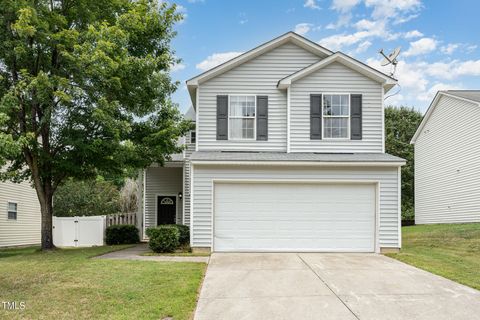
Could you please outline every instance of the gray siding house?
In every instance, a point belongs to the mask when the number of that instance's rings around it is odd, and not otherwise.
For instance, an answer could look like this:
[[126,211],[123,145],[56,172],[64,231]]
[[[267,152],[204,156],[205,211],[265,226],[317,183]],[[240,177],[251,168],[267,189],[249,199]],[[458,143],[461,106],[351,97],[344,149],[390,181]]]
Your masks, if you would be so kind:
[[480,116],[480,91],[449,90],[438,92],[426,113],[412,140],[415,150],[415,224],[479,222],[480,222],[480,129],[478,123]]
[[186,149],[182,155],[175,155],[163,168],[151,167],[142,172],[144,206],[139,210],[144,240],[146,228],[164,223],[180,223],[190,226],[192,249],[231,252],[379,252],[397,250],[401,247],[400,212],[400,169],[405,160],[384,153],[384,95],[396,84],[396,80],[340,52],[335,53],[290,31],[186,82],[194,108],[187,116],[195,115],[196,131],[184,139]]

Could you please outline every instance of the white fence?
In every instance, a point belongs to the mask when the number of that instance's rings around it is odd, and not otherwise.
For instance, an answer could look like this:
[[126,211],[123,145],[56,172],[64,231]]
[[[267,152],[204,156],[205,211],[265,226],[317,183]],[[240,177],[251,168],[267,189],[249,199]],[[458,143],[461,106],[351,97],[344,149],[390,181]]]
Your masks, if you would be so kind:
[[94,216],[72,217],[57,217],[53,216],[53,241],[55,246],[62,247],[87,247],[104,245],[104,235],[106,223],[106,216]]
[[117,225],[126,224],[136,225],[137,223],[136,218],[136,214],[137,213],[134,212],[130,213],[123,213],[111,214],[106,216],[106,227],[113,225]]

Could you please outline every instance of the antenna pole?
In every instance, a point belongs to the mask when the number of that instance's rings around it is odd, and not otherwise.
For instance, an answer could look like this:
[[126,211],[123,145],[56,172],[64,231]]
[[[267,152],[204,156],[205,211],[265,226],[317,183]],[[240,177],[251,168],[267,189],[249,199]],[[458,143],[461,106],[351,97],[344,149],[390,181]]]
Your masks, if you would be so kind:
[[379,52],[385,59],[391,63],[394,62],[390,60],[389,57],[384,54],[383,50],[382,48]]

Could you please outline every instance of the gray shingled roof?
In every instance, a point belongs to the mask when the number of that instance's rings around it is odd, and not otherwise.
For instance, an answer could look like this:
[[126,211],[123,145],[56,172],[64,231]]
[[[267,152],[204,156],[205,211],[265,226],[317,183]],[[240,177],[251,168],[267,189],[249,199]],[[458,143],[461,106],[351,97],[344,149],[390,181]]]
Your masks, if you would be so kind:
[[478,102],[480,102],[480,90],[447,90],[443,92],[445,92],[449,94],[454,95],[459,97],[464,98]]
[[191,160],[196,161],[296,161],[329,162],[404,162],[404,159],[385,153],[285,153],[263,152],[218,152],[196,151],[191,156]]

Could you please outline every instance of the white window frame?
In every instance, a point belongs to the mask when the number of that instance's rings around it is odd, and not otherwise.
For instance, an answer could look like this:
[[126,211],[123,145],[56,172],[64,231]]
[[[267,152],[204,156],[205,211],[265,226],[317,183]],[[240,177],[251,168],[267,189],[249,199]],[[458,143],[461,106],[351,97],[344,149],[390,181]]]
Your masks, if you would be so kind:
[[[7,220],[15,221],[18,220],[18,202],[12,201],[7,201]],[[14,211],[9,210],[9,205],[11,204],[15,204],[15,219],[9,218],[9,213]]]
[[[231,141],[255,141],[256,139],[256,135],[257,109],[257,96],[253,94],[229,94],[228,97],[228,111],[227,109],[228,115],[228,140]],[[253,117],[233,116],[230,116],[230,109],[231,105],[230,104],[231,98],[232,96],[253,97],[254,97],[254,108],[255,116]],[[254,119],[253,130],[254,128],[254,133],[252,138],[248,138],[234,139],[231,138],[231,130],[230,119]]]
[[[351,94],[349,93],[341,93],[336,92],[332,93],[322,93],[321,103],[322,107],[321,106],[322,124],[322,131],[321,129],[322,140],[351,140],[351,119],[350,121],[351,115]],[[327,95],[344,95],[348,96],[347,101],[348,99],[348,116],[333,116],[325,115],[324,112],[324,96],[326,96]],[[325,118],[347,118],[347,137],[324,137],[325,123]]]

